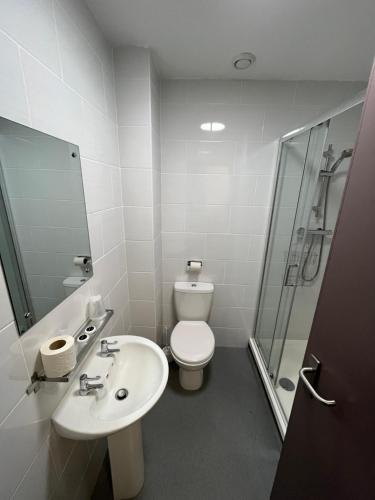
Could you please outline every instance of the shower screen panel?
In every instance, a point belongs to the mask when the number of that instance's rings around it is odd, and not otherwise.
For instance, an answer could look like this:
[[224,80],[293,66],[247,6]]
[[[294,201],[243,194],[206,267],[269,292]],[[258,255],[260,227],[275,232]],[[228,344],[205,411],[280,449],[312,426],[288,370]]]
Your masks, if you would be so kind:
[[311,187],[316,181],[320,165],[320,161],[327,130],[327,123],[316,126],[308,131],[282,143],[280,156],[278,176],[275,195],[265,263],[262,281],[262,285],[255,332],[255,338],[271,377],[277,369],[282,350],[285,330],[289,316],[299,272],[299,266],[305,239],[305,230],[311,209],[314,193]]

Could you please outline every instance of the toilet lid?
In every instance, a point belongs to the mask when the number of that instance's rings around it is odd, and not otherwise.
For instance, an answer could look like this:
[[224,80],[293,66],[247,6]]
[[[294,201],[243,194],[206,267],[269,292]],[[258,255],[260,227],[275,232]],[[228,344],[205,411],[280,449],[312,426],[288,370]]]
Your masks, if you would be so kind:
[[215,339],[212,331],[206,322],[200,321],[180,321],[176,326],[173,331],[170,338],[172,352],[182,361],[186,361],[188,363],[202,363],[209,359],[213,354],[215,343]]

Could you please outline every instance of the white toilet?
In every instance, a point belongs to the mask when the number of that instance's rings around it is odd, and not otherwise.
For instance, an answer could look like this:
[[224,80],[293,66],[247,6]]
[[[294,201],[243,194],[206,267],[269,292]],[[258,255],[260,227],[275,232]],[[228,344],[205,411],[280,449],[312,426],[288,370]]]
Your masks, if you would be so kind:
[[179,366],[179,378],[181,386],[187,390],[196,390],[201,387],[203,380],[203,369],[209,362],[214,355],[215,339],[212,331],[207,322],[212,302],[214,287],[212,283],[190,282],[176,282],[174,286],[174,299],[178,322],[172,332],[170,342],[172,356]]

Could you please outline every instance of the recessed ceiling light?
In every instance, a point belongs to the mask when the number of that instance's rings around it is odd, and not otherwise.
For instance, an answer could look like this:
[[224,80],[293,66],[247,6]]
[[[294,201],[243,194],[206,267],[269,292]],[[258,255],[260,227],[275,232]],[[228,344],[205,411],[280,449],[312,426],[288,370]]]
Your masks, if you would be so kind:
[[256,59],[255,55],[249,52],[245,52],[239,54],[234,58],[232,62],[236,70],[242,70],[247,69],[255,63]]
[[214,132],[221,131],[225,129],[225,124],[218,122],[205,122],[207,123],[202,123],[200,126],[201,130],[206,131]]

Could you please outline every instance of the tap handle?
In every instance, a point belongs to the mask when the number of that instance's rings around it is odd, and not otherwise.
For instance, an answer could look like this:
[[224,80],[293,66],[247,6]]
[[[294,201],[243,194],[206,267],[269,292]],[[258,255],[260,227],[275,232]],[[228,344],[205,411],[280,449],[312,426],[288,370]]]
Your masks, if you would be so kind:
[[84,380],[89,381],[98,380],[102,377],[98,376],[92,377],[88,377],[86,373],[85,373],[80,376],[80,381],[86,381]]
[[104,346],[105,345],[113,345],[117,344],[117,341],[116,340],[111,342],[108,341],[104,339],[105,340],[101,340],[101,344]]

